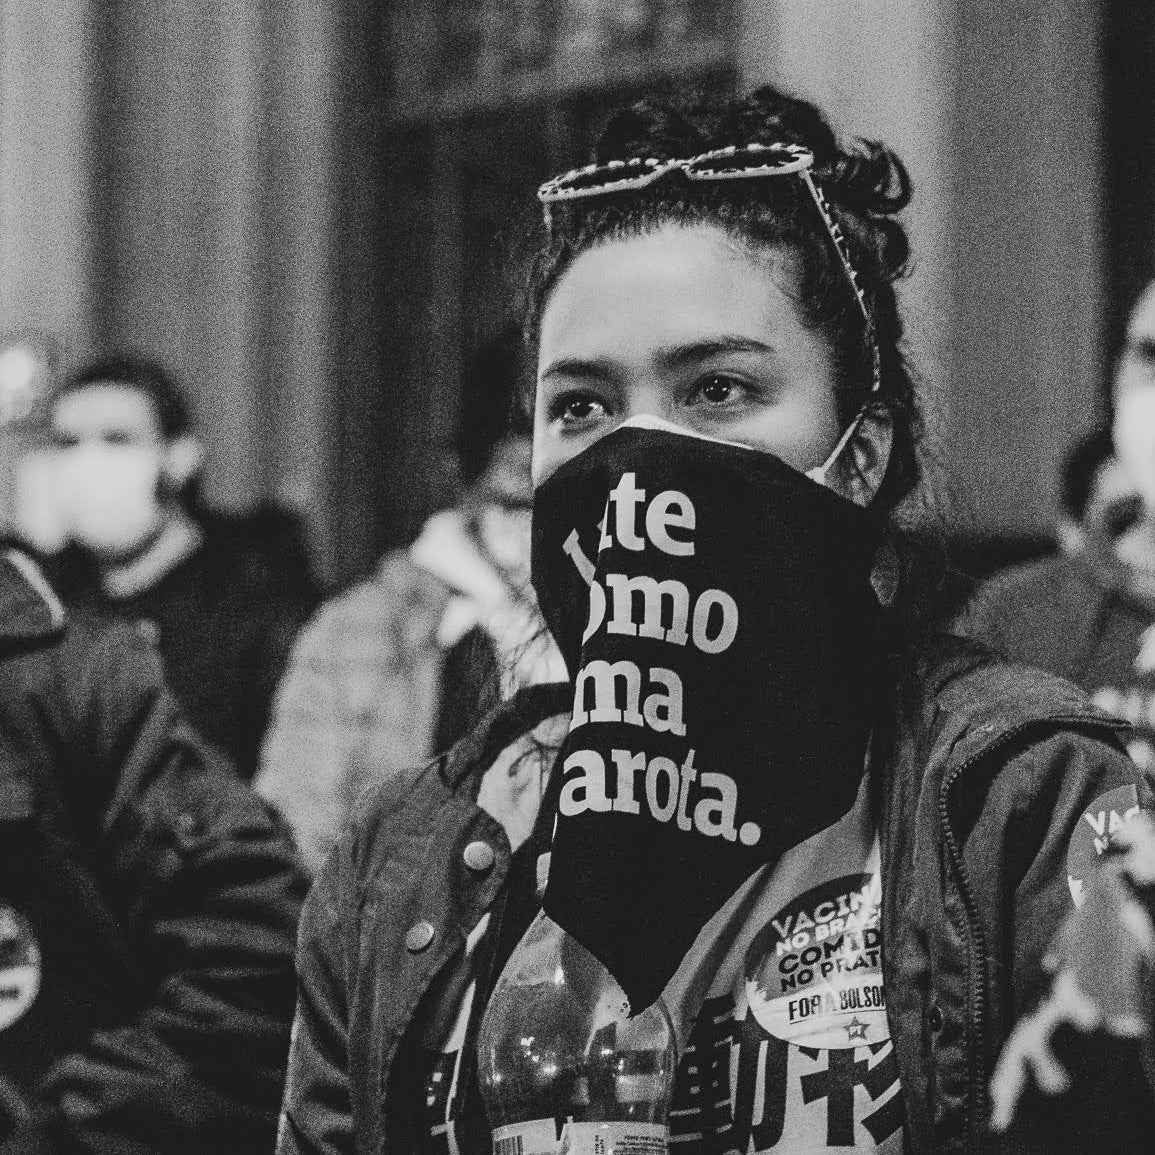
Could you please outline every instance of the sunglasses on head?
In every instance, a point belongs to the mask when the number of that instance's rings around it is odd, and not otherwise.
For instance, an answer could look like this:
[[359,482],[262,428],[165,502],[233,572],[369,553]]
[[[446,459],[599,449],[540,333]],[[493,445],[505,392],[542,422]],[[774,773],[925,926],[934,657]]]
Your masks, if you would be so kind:
[[814,161],[814,154],[803,146],[782,143],[768,144],[752,143],[713,150],[690,158],[660,159],[644,157],[613,160],[572,170],[551,179],[540,186],[537,195],[544,208],[547,226],[550,225],[551,205],[643,189],[676,170],[690,181],[713,181],[763,179],[781,176],[795,176],[804,184],[823,222],[864,319],[871,348],[873,377],[871,393],[880,389],[879,353],[872,320],[843,233],[833,216],[823,193],[810,174]]

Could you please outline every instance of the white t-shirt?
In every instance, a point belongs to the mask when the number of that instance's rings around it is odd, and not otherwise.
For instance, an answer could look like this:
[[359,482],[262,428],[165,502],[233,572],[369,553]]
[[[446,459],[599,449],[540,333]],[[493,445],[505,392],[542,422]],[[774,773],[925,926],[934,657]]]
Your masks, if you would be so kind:
[[903,1103],[883,992],[881,966],[879,850],[865,780],[854,809],[842,820],[786,853],[774,868],[757,871],[706,926],[663,996],[680,1035],[680,1061],[670,1114],[670,1150],[681,1155],[782,1152],[798,1155],[836,1150],[892,1155],[902,1150]]
[[[865,777],[855,806],[843,819],[786,853],[774,867],[757,870],[703,929],[663,995],[678,1034],[680,1060],[670,1109],[670,1151],[676,1155],[747,1155],[776,1152],[804,1155],[835,1150],[884,1155],[898,1155],[902,1148],[903,1104],[882,986],[879,905],[881,893],[878,844]],[[457,1085],[475,988],[472,973],[475,950],[487,930],[488,914],[469,936],[456,990],[424,1032],[425,1095],[424,1112],[428,1149],[459,1155],[458,1119],[463,1089]]]

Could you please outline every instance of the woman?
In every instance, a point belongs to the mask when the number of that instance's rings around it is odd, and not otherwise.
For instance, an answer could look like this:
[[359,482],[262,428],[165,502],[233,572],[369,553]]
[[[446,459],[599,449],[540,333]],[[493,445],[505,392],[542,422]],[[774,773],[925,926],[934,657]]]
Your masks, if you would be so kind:
[[[302,929],[298,1018],[281,1130],[281,1151],[486,1150],[474,1043],[488,991],[536,911],[555,817],[558,831],[544,908],[607,963],[639,1007],[657,991],[672,1014],[681,1057],[671,1114],[673,1146],[683,1151],[974,1150],[984,1140],[989,1070],[1013,1018],[1042,991],[1042,953],[1098,849],[1078,834],[1085,811],[1106,828],[1150,798],[1107,720],[1065,683],[998,663],[954,640],[911,637],[912,581],[899,561],[895,512],[917,485],[917,416],[893,285],[907,260],[906,236],[894,217],[910,196],[905,169],[878,144],[843,152],[816,108],[766,87],[736,107],[670,108],[644,103],[615,117],[596,148],[596,164],[543,185],[549,238],[535,270],[529,328],[537,347],[534,586],[576,687],[535,687],[433,764],[367,796],[313,889]],[[616,870],[638,846],[645,850],[637,872]]]

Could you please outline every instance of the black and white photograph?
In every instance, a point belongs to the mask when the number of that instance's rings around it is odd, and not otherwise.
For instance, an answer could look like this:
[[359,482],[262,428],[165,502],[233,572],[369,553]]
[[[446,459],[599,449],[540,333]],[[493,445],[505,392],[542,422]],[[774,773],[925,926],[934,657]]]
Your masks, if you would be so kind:
[[1155,2],[1151,0],[0,0],[0,1155],[1148,1155],[1155,1150]]

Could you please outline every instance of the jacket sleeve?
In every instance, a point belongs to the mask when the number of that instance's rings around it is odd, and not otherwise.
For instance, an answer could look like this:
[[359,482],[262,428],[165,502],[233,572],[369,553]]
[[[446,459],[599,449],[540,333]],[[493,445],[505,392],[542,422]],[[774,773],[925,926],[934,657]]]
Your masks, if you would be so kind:
[[299,932],[297,1001],[277,1145],[277,1155],[334,1155],[353,1151],[352,1103],[349,1080],[348,1019],[343,903],[354,887],[347,842],[344,838],[327,860],[306,899]]
[[255,1151],[271,1147],[293,1003],[292,963],[297,920],[306,882],[289,834],[226,765],[205,750],[187,726],[163,684],[159,659],[131,630],[66,641],[60,656],[60,678],[69,707],[73,759],[104,785],[103,825],[97,836],[112,903],[139,958],[148,992],[135,1018],[100,1029],[51,1068],[38,1091],[31,1124],[13,1150],[109,1152]]
[[1041,964],[1057,928],[1081,898],[1090,873],[1100,868],[1111,835],[1135,808],[1152,809],[1151,783],[1111,738],[1069,732],[1051,737],[1031,748],[1030,756],[1020,759],[1016,819],[1010,830],[1009,862],[1016,864],[1014,881],[1013,949],[1011,953],[1013,1009],[1016,1016],[1038,1000],[1048,980]]
[[[990,1075],[998,1048],[1017,1019],[1034,1007],[1050,985],[1049,953],[1056,933],[1082,896],[1087,882],[1104,860],[1111,834],[1137,809],[1152,809],[1151,785],[1106,729],[1097,732],[1064,731],[1025,744],[1020,754],[1009,763],[1007,779],[1015,793],[1009,822],[997,828],[991,821],[989,806],[970,837],[966,853],[972,871],[991,870],[993,858],[1001,858],[1006,910],[989,912],[988,926],[1001,924],[1005,936],[988,980],[1002,987],[1000,1003],[1008,1009],[1005,1021],[994,1025],[994,1045],[985,1070]],[[1122,1044],[1112,1048],[1090,1040],[1069,1056],[1075,1077],[1071,1091],[1058,1103],[1036,1099],[1024,1108],[1012,1150],[1051,1149],[1047,1143],[1058,1143],[1056,1150],[1108,1149],[1129,1150],[1124,1135],[1144,1089],[1136,1051]],[[1107,1138],[1103,1121],[1123,1128],[1103,1149],[1098,1144]],[[1075,1146],[1066,1145],[1084,1127]]]

